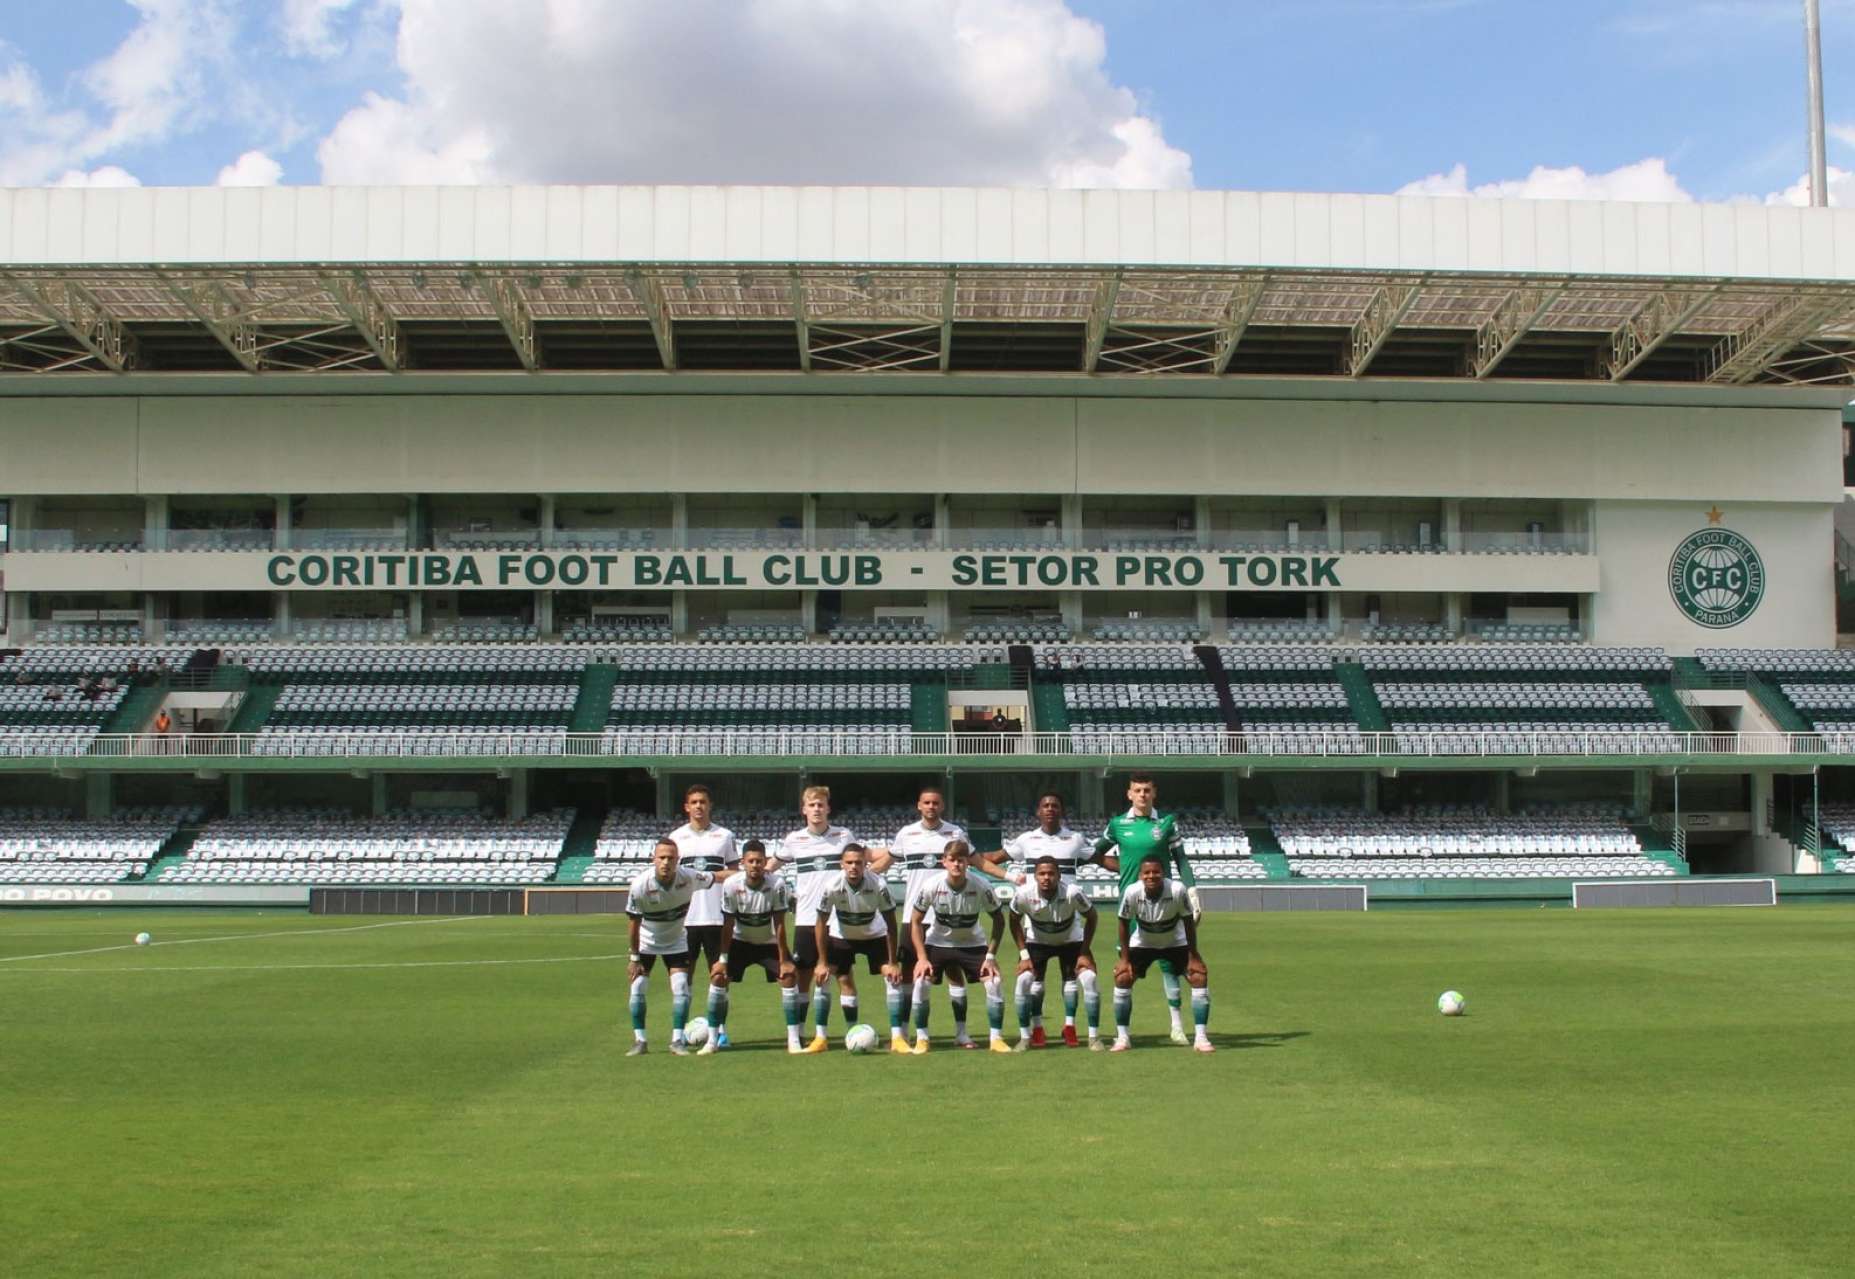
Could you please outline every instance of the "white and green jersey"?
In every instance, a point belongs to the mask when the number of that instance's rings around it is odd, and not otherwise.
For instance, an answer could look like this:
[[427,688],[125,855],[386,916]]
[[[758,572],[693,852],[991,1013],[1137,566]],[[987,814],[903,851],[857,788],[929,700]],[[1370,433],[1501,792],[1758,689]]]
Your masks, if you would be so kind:
[[884,878],[866,870],[859,885],[851,885],[841,870],[827,882],[818,907],[819,916],[829,916],[828,936],[844,940],[862,940],[885,937],[888,931],[882,912],[895,910],[895,903]]
[[1036,861],[1049,855],[1057,861],[1060,873],[1067,878],[1076,878],[1082,866],[1095,858],[1093,842],[1065,825],[1052,835],[1038,826],[1004,843],[1004,850],[1027,876],[1032,874]]
[[1059,946],[1082,941],[1087,917],[1096,909],[1086,891],[1073,879],[1060,879],[1052,897],[1046,899],[1034,881],[1019,888],[1011,901],[1011,911],[1026,920],[1029,925],[1026,940],[1042,946]]
[[687,949],[686,920],[692,898],[697,892],[712,887],[715,881],[713,875],[679,866],[667,885],[659,881],[654,867],[644,871],[631,882],[627,896],[626,913],[640,920],[640,952],[655,955],[678,954]]
[[930,946],[967,948],[987,945],[987,938],[981,922],[986,915],[999,909],[990,887],[979,875],[968,873],[963,884],[957,888],[948,882],[945,870],[935,874],[911,899],[914,914],[924,919],[925,943]]
[[841,873],[840,864],[844,846],[856,840],[849,830],[838,826],[828,826],[822,834],[813,834],[808,827],[802,827],[784,837],[780,854],[782,862],[793,871],[796,887],[796,925],[809,929],[815,924],[819,903],[825,888],[832,876]]
[[894,866],[898,866],[906,872],[903,900],[903,923],[913,918],[913,898],[942,868],[940,863],[943,850],[948,843],[956,839],[970,843],[968,833],[958,824],[943,820],[930,830],[921,820],[902,827],[891,842],[890,850]]
[[[699,832],[686,823],[666,836],[678,846],[681,865],[693,870],[717,874],[727,868],[737,857],[734,835],[729,829],[712,824]],[[717,886],[700,892],[692,899],[686,921],[686,926],[712,926],[721,924],[721,887]]]
[[1164,880],[1158,897],[1149,896],[1143,883],[1135,882],[1121,895],[1118,918],[1129,920],[1133,927],[1130,943],[1133,947],[1156,949],[1182,948],[1187,946],[1186,924],[1191,918],[1191,906],[1185,885],[1177,880]]
[[733,939],[760,945],[773,945],[772,921],[775,914],[790,911],[792,904],[792,891],[784,880],[772,875],[765,876],[762,885],[756,889],[748,883],[745,874],[733,876],[723,883],[720,890],[722,914],[734,920]]

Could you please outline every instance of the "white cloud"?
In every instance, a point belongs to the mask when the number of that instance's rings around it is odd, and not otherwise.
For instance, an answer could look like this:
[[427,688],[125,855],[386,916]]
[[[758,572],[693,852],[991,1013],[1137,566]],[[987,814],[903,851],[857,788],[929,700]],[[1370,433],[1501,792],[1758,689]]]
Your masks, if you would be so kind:
[[109,119],[87,139],[86,146],[93,155],[121,146],[168,136],[184,114],[204,97],[207,65],[228,53],[235,20],[220,0],[130,0],[141,16],[138,25],[115,50],[83,73],[85,85],[109,112]]
[[[1855,207],[1855,173],[1828,164],[1826,173],[1830,206]],[[1806,173],[1784,190],[1767,194],[1763,199],[1763,203],[1771,205],[1809,206],[1809,177]]]
[[1470,186],[1465,165],[1458,163],[1449,172],[1433,174],[1398,188],[1399,195],[1466,196],[1505,198],[1633,201],[1684,203],[1694,200],[1660,157],[1651,157],[1604,173],[1590,173],[1577,166],[1561,167],[1535,166],[1525,178],[1504,180]]
[[275,186],[280,181],[283,171],[280,163],[261,150],[249,150],[240,155],[234,162],[221,168],[215,181],[215,185],[225,187]]
[[128,175],[116,165],[90,168],[98,160],[125,147],[164,141],[191,120],[205,100],[209,70],[226,62],[235,25],[224,0],[131,0],[139,21],[117,47],[76,76],[72,85],[86,93],[93,107],[56,104],[45,91],[34,68],[11,47],[0,41],[0,107],[7,112],[0,138],[0,185],[76,184],[93,180],[120,185]]
[[286,48],[293,54],[327,60],[343,51],[346,42],[334,31],[336,17],[353,7],[357,0],[284,0],[279,20]]
[[1107,71],[1103,30],[1056,0],[926,0],[874,4],[851,0],[551,0],[512,6],[504,0],[401,0],[395,57],[407,84],[402,97],[369,94],[343,117],[317,150],[324,182],[347,183],[542,181],[1190,186],[1191,156],[1167,143],[1161,127]]
[[1826,127],[1829,135],[1845,145],[1855,147],[1855,124],[1831,124]]
[[141,182],[133,175],[116,165],[105,165],[89,171],[69,169],[47,185],[57,187],[89,187],[98,188],[111,187],[115,188],[140,186]]

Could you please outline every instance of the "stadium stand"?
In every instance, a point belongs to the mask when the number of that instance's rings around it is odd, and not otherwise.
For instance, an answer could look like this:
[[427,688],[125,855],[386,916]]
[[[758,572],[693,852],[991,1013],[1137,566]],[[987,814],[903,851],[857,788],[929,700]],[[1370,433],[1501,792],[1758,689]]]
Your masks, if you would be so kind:
[[1371,648],[1359,650],[1359,664],[1371,676],[1377,700],[1387,714],[1400,751],[1476,755],[1493,748],[1541,753],[1654,753],[1678,748],[1676,730],[1646,686],[1649,680],[1667,681],[1670,661],[1659,649],[1508,648],[1454,645],[1419,649]]
[[868,623],[842,623],[831,628],[828,633],[829,642],[845,644],[907,643],[916,644],[933,643],[939,638],[931,626],[922,621],[899,620]]
[[85,820],[57,810],[29,807],[0,809],[0,882],[28,884],[103,884],[143,876],[182,824],[199,819],[199,810],[187,807],[124,807],[105,820]]
[[1319,646],[1268,648],[1221,646],[1215,650],[1222,677],[1227,683],[1236,724],[1252,737],[1244,743],[1246,751],[1281,754],[1312,752],[1327,754],[1361,753],[1365,748],[1349,694],[1337,678],[1335,649]]
[[1244,621],[1233,619],[1227,625],[1227,638],[1234,644],[1261,644],[1274,643],[1298,645],[1330,641],[1336,637],[1331,627],[1323,622]]
[[158,873],[162,884],[258,885],[265,884],[532,884],[547,881],[553,874],[574,815],[573,810],[556,810],[513,821],[470,812],[403,810],[377,818],[358,817],[336,809],[279,809],[214,820],[194,841],[187,857]]
[[129,692],[125,685],[106,689],[56,682],[0,684],[0,756],[82,755]]
[[1670,863],[1644,855],[1640,840],[1627,826],[1620,808],[1595,802],[1542,808],[1512,815],[1497,815],[1484,807],[1464,805],[1421,806],[1397,813],[1373,814],[1342,806],[1284,806],[1266,812],[1294,877],[1313,879],[1496,878],[1578,877],[1583,878],[1668,876],[1680,873]]
[[1193,751],[1215,750],[1229,726],[1216,687],[1201,661],[1186,646],[1175,644],[1144,645],[1099,643],[1053,647],[1040,654],[1039,680],[1059,681],[1070,728],[1079,746],[1089,750],[1115,749]]

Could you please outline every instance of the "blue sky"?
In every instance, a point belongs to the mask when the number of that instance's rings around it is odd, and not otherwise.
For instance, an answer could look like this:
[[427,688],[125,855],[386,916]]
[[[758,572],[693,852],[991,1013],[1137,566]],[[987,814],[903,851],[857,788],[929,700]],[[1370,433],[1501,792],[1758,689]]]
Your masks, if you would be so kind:
[[[1801,0],[841,0],[120,0],[0,1],[0,184],[119,182],[851,181],[1184,186],[1337,191],[1435,190],[1708,199],[1783,197],[1805,170]],[[1855,171],[1855,72],[1855,0],[1823,0],[1831,165]],[[1855,203],[1855,180],[1839,171],[1836,193]]]

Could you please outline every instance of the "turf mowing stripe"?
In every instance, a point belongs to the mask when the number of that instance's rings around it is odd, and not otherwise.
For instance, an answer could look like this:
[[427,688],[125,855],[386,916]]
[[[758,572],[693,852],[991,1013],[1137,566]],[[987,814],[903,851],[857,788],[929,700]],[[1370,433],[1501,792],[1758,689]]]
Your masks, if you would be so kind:
[[87,967],[49,967],[14,971],[34,974],[41,973],[100,975],[114,976],[124,973],[144,973],[211,972],[220,973],[276,971],[421,968],[468,966],[499,966],[614,961],[628,958],[627,952],[602,955],[439,961],[403,961],[364,963],[245,965],[157,966],[130,969]]
[[[187,938],[149,943],[149,946],[172,946],[213,942],[247,940],[303,935],[329,935],[424,924],[453,923],[474,920],[489,920],[497,917],[476,915],[427,919],[401,920],[349,927],[284,930],[262,933],[223,935],[201,938]],[[34,960],[87,955],[138,949],[134,942],[111,946],[28,955],[0,957],[0,963],[12,963]]]

